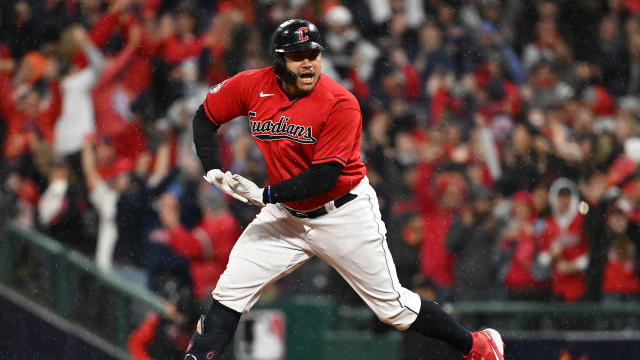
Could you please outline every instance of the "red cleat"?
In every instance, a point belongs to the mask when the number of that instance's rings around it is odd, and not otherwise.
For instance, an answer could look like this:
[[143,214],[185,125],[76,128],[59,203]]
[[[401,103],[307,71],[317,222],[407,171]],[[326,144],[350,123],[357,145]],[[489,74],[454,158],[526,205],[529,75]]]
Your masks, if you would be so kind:
[[464,355],[464,359],[477,360],[504,360],[504,344],[499,333],[495,330],[490,328],[482,331],[472,333],[473,341],[473,345],[471,350],[468,355]]

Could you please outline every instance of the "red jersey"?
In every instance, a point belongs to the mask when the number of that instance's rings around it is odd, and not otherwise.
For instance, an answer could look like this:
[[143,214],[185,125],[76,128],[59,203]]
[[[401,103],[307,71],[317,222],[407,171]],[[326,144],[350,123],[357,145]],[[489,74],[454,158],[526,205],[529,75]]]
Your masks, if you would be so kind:
[[314,209],[347,193],[360,182],[366,173],[365,167],[360,158],[360,138],[362,127],[362,120],[359,105],[355,97],[335,81],[324,75],[320,76],[314,90],[306,96],[290,100],[281,88],[273,69],[272,67],[242,72],[211,88],[204,102],[205,111],[211,121],[219,126],[239,116],[248,116],[251,134],[262,154],[265,161],[269,184],[277,183],[297,175],[315,164],[333,161],[340,163],[344,167],[336,183],[328,192],[306,199],[284,203],[289,207],[301,211]]

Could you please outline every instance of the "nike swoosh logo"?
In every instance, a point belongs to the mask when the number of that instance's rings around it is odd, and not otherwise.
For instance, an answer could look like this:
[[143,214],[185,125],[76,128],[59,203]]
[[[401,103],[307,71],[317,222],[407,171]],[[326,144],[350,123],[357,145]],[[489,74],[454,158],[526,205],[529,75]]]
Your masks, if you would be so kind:
[[276,94],[266,94],[261,91],[259,95],[260,97],[264,97],[273,96]]

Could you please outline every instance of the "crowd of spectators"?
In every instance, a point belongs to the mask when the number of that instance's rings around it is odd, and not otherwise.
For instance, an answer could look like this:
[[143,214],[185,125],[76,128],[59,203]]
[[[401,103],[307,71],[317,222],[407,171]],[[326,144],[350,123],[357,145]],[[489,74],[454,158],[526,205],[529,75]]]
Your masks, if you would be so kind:
[[[441,301],[491,300],[590,301],[618,302],[638,300],[638,257],[640,253],[640,97],[640,1],[634,0],[343,0],[40,0],[3,1],[0,7],[0,141],[2,145],[0,206],[3,220],[39,230],[94,258],[98,266],[161,292],[158,280],[170,276],[189,280],[196,298],[205,299],[224,267],[233,243],[257,209],[230,200],[201,179],[202,170],[192,145],[191,118],[209,88],[242,70],[270,66],[270,34],[281,21],[298,16],[318,24],[324,39],[323,72],[351,90],[359,100],[363,116],[362,154],[369,178],[376,191],[401,282]],[[261,183],[266,181],[264,166],[244,120],[236,120],[222,127],[221,154],[225,168]],[[335,293],[341,286],[336,275],[311,264],[298,282],[282,281],[279,290]]]

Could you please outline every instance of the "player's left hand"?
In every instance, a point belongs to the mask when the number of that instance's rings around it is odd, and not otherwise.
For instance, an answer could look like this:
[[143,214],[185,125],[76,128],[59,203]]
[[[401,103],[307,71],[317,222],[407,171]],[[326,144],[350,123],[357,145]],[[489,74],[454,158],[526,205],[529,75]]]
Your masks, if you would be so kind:
[[264,189],[260,187],[250,180],[245,178],[242,176],[237,174],[225,173],[224,177],[224,181],[239,195],[247,199],[251,204],[263,207],[266,205],[262,202]]

